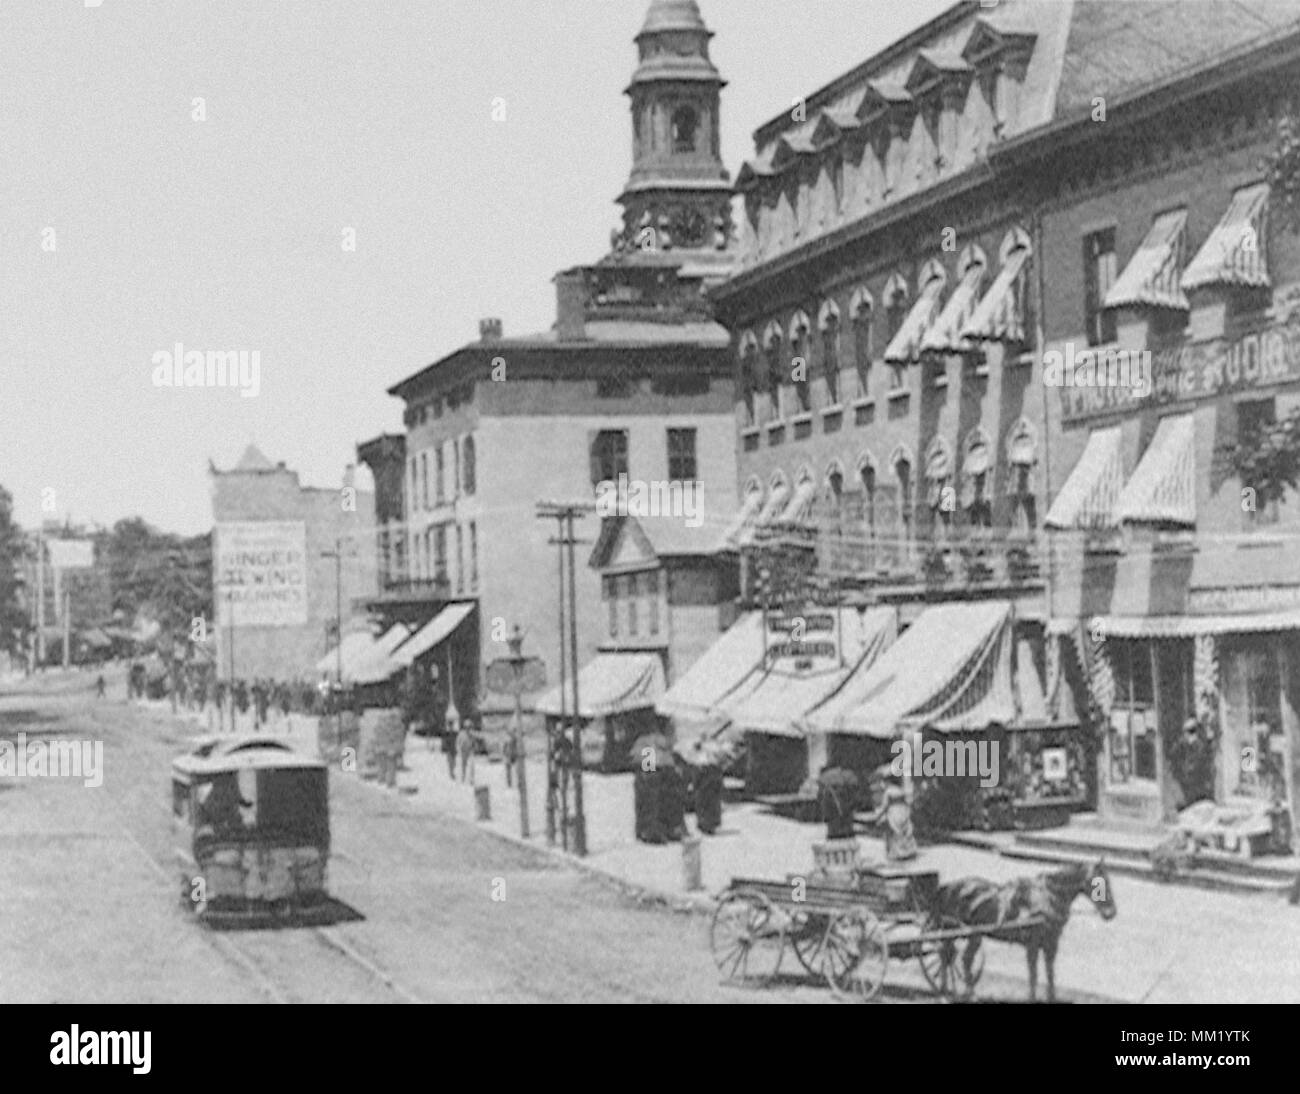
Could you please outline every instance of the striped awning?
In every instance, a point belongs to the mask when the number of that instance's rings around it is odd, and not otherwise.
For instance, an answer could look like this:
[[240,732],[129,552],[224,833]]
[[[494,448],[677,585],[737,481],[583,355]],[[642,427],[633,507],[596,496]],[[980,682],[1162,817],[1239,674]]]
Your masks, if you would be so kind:
[[724,699],[762,665],[765,649],[763,618],[761,612],[748,612],[719,637],[664,694],[655,704],[656,711],[663,716],[677,719],[700,721],[725,720],[717,716],[717,709]]
[[1105,308],[1129,306],[1152,306],[1188,310],[1189,304],[1179,282],[1185,235],[1186,209],[1178,209],[1158,216],[1135,253],[1104,299]]
[[834,698],[801,720],[806,731],[889,738],[909,729],[931,726],[950,731],[982,728],[994,722],[1008,723],[1015,718],[1010,679],[1011,604],[1005,600],[938,604],[925,609],[909,629],[865,671],[855,674]]
[[443,609],[411,637],[396,647],[390,656],[397,666],[404,668],[414,663],[416,659],[446,640],[474,609],[475,602],[450,604]]
[[1124,487],[1116,503],[1116,516],[1121,522],[1140,523],[1168,522],[1192,527],[1196,522],[1195,438],[1193,413],[1187,413],[1163,418],[1132,476]]
[[318,673],[336,674],[341,669],[343,680],[351,680],[355,667],[369,657],[376,644],[376,639],[368,630],[344,635],[340,645],[333,647],[317,661],[315,668]]
[[[610,653],[599,654],[578,671],[578,686],[581,718],[588,719],[654,707],[664,690],[664,673],[659,655],[654,653]],[[571,692],[562,696],[558,686],[540,696],[536,704],[536,712],[557,717],[572,703]]]
[[1207,635],[1242,634],[1300,630],[1300,610],[1289,610],[1280,612],[1232,615],[1142,616],[1097,616],[1089,623],[1098,633],[1117,638],[1183,638]]
[[1180,286],[1185,290],[1214,285],[1270,287],[1266,250],[1266,219],[1269,191],[1268,183],[1259,183],[1236,191],[1226,212],[1184,272]]
[[380,636],[365,657],[360,660],[353,670],[352,680],[358,684],[368,684],[381,683],[389,679],[403,667],[391,657],[393,651],[410,637],[412,630],[406,624],[397,623]]
[[1026,341],[1024,307],[1024,276],[1030,255],[1030,247],[1022,246],[1012,251],[1003,263],[989,290],[974,309],[960,333],[963,339],[1020,344]]
[[897,630],[897,612],[892,606],[877,606],[860,613],[852,609],[841,611],[841,667],[802,675],[763,667],[744,687],[737,689],[720,704],[720,708],[733,724],[746,730],[780,736],[801,737],[805,734],[799,722],[804,715],[831,700],[849,680],[872,664],[893,643]]
[[810,518],[817,491],[816,482],[810,478],[802,480],[798,483],[788,504],[781,512],[777,519],[780,523],[789,524],[801,524],[807,522]]
[[978,295],[986,270],[986,264],[982,255],[967,259],[961,278],[941,311],[922,338],[920,346],[921,351],[956,353],[968,351],[975,347],[963,337],[962,332],[969,321],[978,301]]
[[1093,430],[1081,456],[1047,514],[1043,523],[1048,527],[1062,529],[1089,528],[1110,528],[1116,526],[1115,507],[1123,485],[1123,469],[1120,425]]
[[923,269],[917,298],[884,353],[884,360],[891,363],[906,363],[916,360],[920,349],[921,341],[937,311],[939,298],[946,282],[946,275],[941,265],[931,259]]
[[763,494],[760,488],[747,492],[738,512],[724,533],[724,543],[730,546],[740,546],[751,534],[763,505]]

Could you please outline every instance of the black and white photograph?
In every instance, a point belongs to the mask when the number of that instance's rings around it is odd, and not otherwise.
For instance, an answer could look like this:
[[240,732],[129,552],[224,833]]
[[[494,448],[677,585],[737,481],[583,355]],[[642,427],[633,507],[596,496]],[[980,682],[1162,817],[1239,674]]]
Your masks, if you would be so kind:
[[1262,0],[0,0],[0,952],[0,1003],[54,1004],[37,1059],[150,1073],[170,1004],[799,1004],[946,1007],[936,1028],[1087,1004],[1089,1068],[1251,1068],[1249,1006],[1300,1001],[1300,2]]

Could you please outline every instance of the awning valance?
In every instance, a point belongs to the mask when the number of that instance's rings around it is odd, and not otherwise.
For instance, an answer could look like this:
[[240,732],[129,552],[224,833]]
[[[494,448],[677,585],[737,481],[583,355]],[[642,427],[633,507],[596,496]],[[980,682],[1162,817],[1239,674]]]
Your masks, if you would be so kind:
[[1030,255],[1030,247],[1022,246],[1013,250],[1004,261],[990,288],[974,309],[960,333],[963,339],[1020,344],[1026,343],[1024,305],[1024,274]]
[[984,254],[976,249],[965,258],[960,279],[942,310],[921,339],[920,350],[947,353],[958,353],[972,350],[974,345],[963,337],[962,332],[970,319],[978,300],[978,295],[986,270]]
[[804,736],[798,720],[833,697],[850,677],[866,668],[891,645],[896,634],[897,614],[893,607],[875,607],[860,613],[851,608],[840,611],[842,666],[837,669],[801,676],[776,669],[760,669],[751,680],[722,701],[720,708],[735,725],[745,730],[794,737]]
[[1178,209],[1159,216],[1122,273],[1110,289],[1103,302],[1106,308],[1128,306],[1152,306],[1188,310],[1189,304],[1179,283],[1184,246],[1186,209]]
[[939,604],[925,609],[910,628],[866,670],[855,674],[832,699],[801,720],[807,731],[890,738],[906,728],[930,725],[973,728],[972,717],[1005,721],[1004,698],[1010,695],[1009,675],[1004,689],[1002,678],[1009,671],[989,658],[1008,658],[1011,606],[1003,600]]
[[1099,633],[1116,638],[1183,638],[1207,635],[1242,634],[1300,630],[1300,609],[1277,612],[1233,615],[1136,616],[1098,616],[1089,622]]
[[942,265],[931,259],[923,268],[917,298],[884,353],[884,360],[891,363],[906,363],[917,359],[921,341],[937,311],[939,298],[947,279]]
[[[653,707],[664,692],[664,673],[659,655],[654,653],[601,653],[578,671],[578,686],[581,718],[588,719]],[[550,716],[558,716],[572,704],[571,693],[565,693],[563,705],[559,686],[541,695],[536,704],[537,712]]]
[[359,661],[353,673],[353,682],[360,684],[382,683],[404,668],[390,656],[394,650],[411,636],[412,630],[406,624],[397,623],[380,636],[366,656]]
[[1183,273],[1180,286],[1185,290],[1214,285],[1257,287],[1270,287],[1266,250],[1266,219],[1269,191],[1268,183],[1259,183],[1236,191],[1226,212]]
[[1144,523],[1166,522],[1189,526],[1196,522],[1195,485],[1194,415],[1188,413],[1163,418],[1132,476],[1123,489],[1116,504],[1116,515],[1121,522]]
[[391,655],[393,661],[400,667],[404,668],[414,663],[416,659],[441,643],[463,622],[474,609],[475,603],[448,604],[430,621],[408,639],[395,648]]
[[1066,529],[1115,527],[1115,506],[1123,484],[1123,469],[1120,426],[1113,426],[1092,431],[1082,455],[1052,505],[1044,521],[1046,527]]
[[750,612],[745,614],[712,644],[701,656],[664,694],[655,705],[656,712],[666,717],[702,721],[714,720],[718,704],[761,666],[764,650],[763,620],[760,612]]

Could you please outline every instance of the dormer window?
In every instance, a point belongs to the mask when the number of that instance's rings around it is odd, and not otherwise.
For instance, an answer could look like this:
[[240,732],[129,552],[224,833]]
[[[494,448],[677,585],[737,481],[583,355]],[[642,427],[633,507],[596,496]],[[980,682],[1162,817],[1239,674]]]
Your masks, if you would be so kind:
[[673,153],[689,153],[696,151],[696,144],[698,125],[698,117],[694,109],[688,106],[683,106],[674,111],[671,121],[672,145]]

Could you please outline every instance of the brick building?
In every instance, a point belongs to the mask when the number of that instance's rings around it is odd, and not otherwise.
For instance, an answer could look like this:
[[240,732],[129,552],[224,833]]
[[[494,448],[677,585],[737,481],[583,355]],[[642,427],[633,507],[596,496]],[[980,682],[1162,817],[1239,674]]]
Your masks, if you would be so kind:
[[[251,444],[231,470],[211,469],[214,533],[214,596],[218,633],[218,669],[221,677],[231,677],[232,642],[236,678],[270,677],[279,680],[315,677],[317,663],[331,647],[340,605],[343,633],[367,628],[364,600],[377,591],[373,493],[357,488],[349,469],[340,488],[303,487],[296,472],[268,459]],[[341,552],[341,562],[330,556]]]
[[[1293,606],[1299,573],[1284,561],[1294,514],[1285,502],[1242,516],[1242,481],[1223,461],[1223,447],[1294,406],[1291,310],[1295,236],[1269,219],[1261,162],[1294,82],[1297,12],[1279,2],[960,4],[817,91],[755,132],[756,154],[736,176],[745,206],[736,274],[711,294],[735,352],[746,596],[781,627],[824,604],[893,606],[900,633],[893,650],[788,715],[788,732],[808,742],[807,773],[826,761],[872,764],[889,738],[908,733],[997,733],[1013,759],[1009,789],[1023,819],[1095,803],[1108,820],[1156,824],[1189,800],[1273,793],[1234,759],[1242,748],[1274,757],[1294,803],[1296,724]],[[1142,401],[1124,389],[1055,385],[1044,367],[1054,354],[1090,348],[1153,353],[1155,395]]]
[[[504,654],[506,635],[517,622],[527,633],[527,652],[543,658],[554,681],[559,654],[556,525],[536,519],[538,501],[593,502],[599,483],[626,481],[688,491],[703,521],[722,529],[734,508],[735,470],[729,337],[713,320],[704,290],[724,277],[731,263],[730,182],[719,154],[718,105],[722,80],[708,57],[709,33],[694,3],[656,0],[637,39],[640,62],[629,87],[634,133],[634,164],[622,194],[623,222],[605,259],[556,275],[556,322],[550,330],[522,337],[505,336],[500,320],[483,320],[479,338],[388,389],[405,402],[407,582],[432,614],[448,601],[473,605],[482,662]],[[600,576],[581,565],[577,577],[579,660],[585,664],[597,652],[603,623]],[[579,522],[579,536],[591,544],[600,529],[595,517]]]

